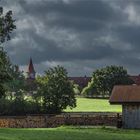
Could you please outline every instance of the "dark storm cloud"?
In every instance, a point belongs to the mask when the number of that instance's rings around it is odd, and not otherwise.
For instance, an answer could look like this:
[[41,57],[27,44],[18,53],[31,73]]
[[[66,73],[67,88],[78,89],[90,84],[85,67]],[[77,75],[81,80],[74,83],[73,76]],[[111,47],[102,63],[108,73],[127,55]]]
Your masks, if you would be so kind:
[[44,0],[36,1],[34,2],[29,4],[27,1],[23,0],[21,1],[19,1],[21,5],[25,11],[26,13],[33,14],[40,14],[38,15],[49,13],[55,13],[66,16],[71,16],[72,18],[76,17],[81,18],[81,17],[88,18],[93,18],[101,20],[107,20],[113,17],[113,10],[109,5],[102,1],[98,0],[99,1],[95,0],[91,1],[92,0],[72,0],[67,3],[61,0],[55,1],[42,1]]
[[118,28],[114,31],[120,39],[120,40],[131,44],[134,49],[140,49],[138,46],[140,45],[140,26],[134,25],[127,25],[123,26],[117,27]]
[[[25,59],[19,59],[21,56],[21,58],[25,58],[26,55],[28,59],[31,55],[33,57],[36,63],[40,63],[40,59],[42,61],[47,61],[45,60],[52,61],[63,61],[86,60],[98,60],[106,58],[110,58],[113,56],[119,56],[117,55],[121,52],[119,50],[113,49],[107,44],[102,45],[104,46],[94,45],[88,43],[88,46],[82,48],[74,51],[66,50],[62,47],[62,48],[57,47],[57,43],[52,40],[49,40],[42,37],[32,32],[29,32],[28,30],[28,34],[24,35],[28,38],[30,38],[31,35],[32,37],[32,38],[28,40],[24,39],[15,45],[20,46],[15,48],[14,45],[10,47],[8,47],[8,51],[13,51],[11,50],[16,49],[15,51],[19,53],[13,54],[11,55],[12,59],[18,63],[19,63],[22,65],[27,63],[27,60]],[[29,47],[29,45],[31,42],[35,42],[35,45],[41,47],[33,48],[35,47]],[[40,42],[41,42],[41,46],[40,46]]]
[[17,29],[12,36],[13,36],[12,40],[6,44],[6,49],[11,58],[13,62],[22,65],[26,65],[29,58],[31,56],[36,64],[39,72],[46,66],[58,64],[64,65],[67,68],[71,75],[76,75],[86,74],[97,68],[112,64],[117,65],[123,65],[132,73],[139,73],[140,66],[139,63],[140,43],[139,39],[140,33],[140,5],[138,1],[124,0],[125,1],[95,0],[9,0],[1,0],[0,2],[7,10],[12,9],[14,13],[14,17],[16,18]]
[[[25,13],[29,14],[38,18],[40,17],[45,23],[46,21],[48,25],[55,26],[63,28],[74,28],[74,30],[76,30],[83,31],[81,30],[88,31],[93,31],[99,30],[108,26],[109,22],[118,22],[116,21],[121,20],[126,17],[120,14],[122,13],[120,13],[116,12],[109,4],[103,1],[99,0],[92,0],[94,1],[88,0],[72,0],[68,3],[65,2],[61,0],[57,0],[59,1],[38,1],[35,3],[31,3],[29,4],[25,1],[21,1],[20,3]],[[50,14],[55,18],[53,18],[49,20],[47,19],[47,15],[48,15]]]

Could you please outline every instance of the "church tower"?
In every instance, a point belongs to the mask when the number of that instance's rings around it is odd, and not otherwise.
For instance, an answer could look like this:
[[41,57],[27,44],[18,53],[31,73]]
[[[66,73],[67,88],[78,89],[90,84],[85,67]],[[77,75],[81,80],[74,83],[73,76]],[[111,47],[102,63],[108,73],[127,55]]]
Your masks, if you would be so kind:
[[27,79],[31,79],[34,80],[36,75],[36,73],[34,69],[32,58],[30,58],[30,61],[28,66],[27,75]]

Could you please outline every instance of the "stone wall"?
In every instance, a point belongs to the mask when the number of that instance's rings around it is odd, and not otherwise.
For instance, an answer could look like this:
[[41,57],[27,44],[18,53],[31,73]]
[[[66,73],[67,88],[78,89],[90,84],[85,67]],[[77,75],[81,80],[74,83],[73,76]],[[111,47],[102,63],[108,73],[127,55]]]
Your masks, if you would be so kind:
[[117,125],[117,121],[118,119],[117,114],[113,115],[96,114],[90,115],[84,114],[61,114],[59,115],[38,115],[18,116],[1,116],[0,119],[0,127],[18,128],[40,128],[51,127],[55,127],[63,125],[102,125],[115,126]]

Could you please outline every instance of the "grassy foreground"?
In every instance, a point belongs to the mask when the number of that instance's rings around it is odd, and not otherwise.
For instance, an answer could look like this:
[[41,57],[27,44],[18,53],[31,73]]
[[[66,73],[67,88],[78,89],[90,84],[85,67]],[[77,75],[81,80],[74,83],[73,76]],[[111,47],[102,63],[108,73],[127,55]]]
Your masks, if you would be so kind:
[[28,129],[0,129],[0,140],[140,140],[140,130],[122,130],[114,128],[89,128],[71,127],[60,127],[58,128],[46,128]]
[[77,107],[73,109],[72,110],[68,108],[69,109],[67,109],[64,111],[71,112],[93,112],[91,111],[96,112],[121,112],[122,110],[122,109],[120,105],[110,105],[107,99],[97,99],[81,98],[77,98]]

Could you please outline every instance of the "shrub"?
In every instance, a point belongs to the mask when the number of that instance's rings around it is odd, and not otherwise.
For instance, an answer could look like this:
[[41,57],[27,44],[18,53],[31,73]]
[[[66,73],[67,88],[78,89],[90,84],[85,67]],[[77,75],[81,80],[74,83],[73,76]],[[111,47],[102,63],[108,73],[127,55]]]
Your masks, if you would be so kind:
[[7,115],[11,112],[11,108],[10,108],[12,104],[12,101],[4,98],[1,98],[0,101],[0,115]]

